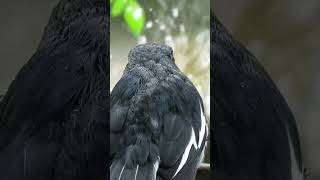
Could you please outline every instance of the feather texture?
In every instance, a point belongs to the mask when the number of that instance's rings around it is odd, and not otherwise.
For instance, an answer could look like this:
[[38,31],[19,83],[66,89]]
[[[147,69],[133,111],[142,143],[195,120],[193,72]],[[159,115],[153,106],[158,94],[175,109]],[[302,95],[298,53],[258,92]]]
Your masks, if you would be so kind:
[[163,45],[153,44],[139,45],[129,53],[129,61],[121,79],[114,88],[111,94],[111,141],[113,145],[111,148],[111,157],[112,161],[111,170],[111,180],[118,180],[121,174],[121,180],[132,180],[136,177],[141,180],[155,180],[156,175],[167,180],[172,179],[177,180],[182,179],[189,180],[194,179],[199,161],[205,145],[205,139],[207,135],[205,119],[201,97],[192,83],[178,68],[174,63],[172,49]]
[[[235,40],[232,37],[218,20],[214,14],[211,14],[211,82],[214,84],[211,102],[213,103],[214,117],[212,121],[213,149],[214,158],[213,163],[214,178],[225,180],[233,179],[244,180],[290,180],[295,179],[293,174],[303,174],[300,146],[298,132],[294,117],[282,95],[268,74],[253,55],[248,50]],[[294,163],[298,172],[294,172],[291,167]]]
[[108,132],[109,126],[109,103],[109,76],[108,72],[109,68],[109,22],[108,7],[105,1],[97,0],[61,0],[54,9],[48,24],[45,29],[39,47],[35,53],[19,72],[5,94],[0,106],[0,176],[2,180],[29,179],[37,180],[50,179],[69,179],[102,179],[108,174],[107,167],[107,158],[109,142]]

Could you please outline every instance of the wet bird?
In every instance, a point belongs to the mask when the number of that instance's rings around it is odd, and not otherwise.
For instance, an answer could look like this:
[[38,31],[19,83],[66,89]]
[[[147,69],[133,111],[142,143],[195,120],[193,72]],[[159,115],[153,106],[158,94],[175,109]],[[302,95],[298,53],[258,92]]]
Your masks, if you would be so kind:
[[19,72],[5,94],[0,106],[0,180],[43,180],[104,179],[108,172],[109,120],[109,49],[109,19],[107,1],[97,0],[61,0],[56,6],[45,29],[39,46],[35,53]]
[[155,180],[156,176],[161,179],[170,180],[193,180],[194,178],[205,147],[207,134],[204,110],[202,100],[198,92],[192,83],[178,68],[175,64],[172,49],[168,46],[151,43],[151,44],[140,45],[130,51],[128,58],[128,63],[124,71],[123,75],[114,88],[111,93],[110,115],[111,119],[110,126],[110,141],[111,171],[110,180]]
[[225,28],[218,20],[214,14],[211,14],[211,81],[213,85],[211,97],[212,106],[214,117],[212,123],[213,158],[212,162],[213,177],[220,180],[300,180],[304,179],[303,168],[298,132],[293,114],[287,104],[277,87],[268,74],[253,55],[230,35]]

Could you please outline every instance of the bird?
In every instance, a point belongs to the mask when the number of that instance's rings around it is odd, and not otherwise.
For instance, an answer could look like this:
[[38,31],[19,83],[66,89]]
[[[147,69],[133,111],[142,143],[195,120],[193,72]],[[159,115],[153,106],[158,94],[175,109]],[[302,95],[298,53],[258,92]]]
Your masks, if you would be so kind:
[[157,178],[167,180],[194,180],[196,175],[197,168],[202,158],[206,143],[207,133],[207,128],[204,107],[201,97],[197,90],[190,80],[181,72],[175,63],[173,55],[173,51],[169,46],[155,43],[148,43],[139,45],[130,51],[128,57],[128,62],[121,78],[116,84],[111,93],[110,106],[110,157],[111,161],[110,172],[110,180],[154,180]]
[[212,119],[211,133],[212,137],[212,170],[213,178],[223,180],[302,180],[307,178],[304,172],[298,130],[294,116],[284,98],[278,88],[262,65],[258,61],[256,57],[239,42],[232,37],[232,36],[218,19],[214,12],[210,12],[210,30],[211,78],[212,89],[211,98],[211,105],[214,116]]
[[49,21],[44,30],[38,47],[33,55],[18,73],[4,95],[0,107],[0,180],[44,180],[103,179],[109,175],[108,165],[109,143],[109,103],[110,99],[109,80],[109,7],[106,0],[60,0],[53,9]]
[[[0,94],[0,103],[2,102],[3,96],[4,95]],[[1,105],[2,104],[0,104],[0,105]]]

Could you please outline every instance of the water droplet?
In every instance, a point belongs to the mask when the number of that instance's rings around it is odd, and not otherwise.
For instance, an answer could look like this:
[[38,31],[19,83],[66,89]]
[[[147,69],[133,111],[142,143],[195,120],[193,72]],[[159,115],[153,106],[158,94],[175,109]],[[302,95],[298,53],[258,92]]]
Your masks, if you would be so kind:
[[134,11],[133,16],[134,19],[139,19],[142,15],[143,12],[142,9],[138,9]]
[[128,7],[126,10],[128,12],[130,12],[134,9],[132,7]]
[[177,18],[179,16],[179,12],[178,8],[173,8],[172,10],[172,14],[174,18]]
[[152,28],[153,24],[153,22],[152,21],[148,21],[146,24],[146,28],[148,29]]
[[155,119],[151,119],[151,124],[156,130],[158,127],[158,121]]
[[185,28],[184,24],[181,24],[179,27],[181,33],[185,33]]
[[161,26],[160,24],[160,29],[161,31],[165,30],[166,27],[163,23]]
[[147,39],[146,36],[140,36],[138,39],[138,46],[139,44],[143,44],[147,43]]
[[169,35],[165,37],[165,41],[169,42],[172,41],[172,36]]

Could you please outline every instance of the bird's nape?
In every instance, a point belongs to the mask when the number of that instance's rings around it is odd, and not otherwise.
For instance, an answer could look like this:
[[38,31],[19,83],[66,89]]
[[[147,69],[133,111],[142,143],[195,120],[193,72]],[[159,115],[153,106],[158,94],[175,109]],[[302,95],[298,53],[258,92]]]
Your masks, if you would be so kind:
[[130,51],[128,57],[128,61],[134,63],[143,63],[149,61],[154,61],[159,62],[163,61],[174,62],[173,53],[173,51],[171,47],[154,43],[150,43],[148,44],[143,44],[139,45]]

